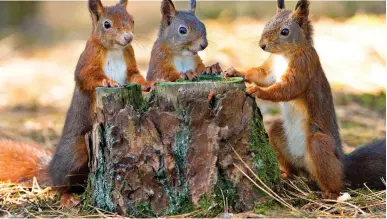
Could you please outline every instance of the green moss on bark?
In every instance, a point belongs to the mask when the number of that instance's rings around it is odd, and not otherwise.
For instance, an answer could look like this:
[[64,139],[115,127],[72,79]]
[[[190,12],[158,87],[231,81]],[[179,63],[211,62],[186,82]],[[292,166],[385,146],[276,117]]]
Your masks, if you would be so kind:
[[164,210],[157,212],[153,211],[148,202],[137,202],[133,204],[131,209],[126,212],[126,215],[138,218],[146,218],[163,216],[168,215],[175,215],[184,214],[196,211],[198,212],[191,217],[201,218],[204,217],[214,217],[225,211],[226,206],[230,212],[238,199],[236,187],[225,177],[220,172],[217,182],[214,186],[213,193],[208,197],[202,196],[197,206],[196,206],[190,201],[188,187],[184,186],[184,191],[180,193],[175,190],[168,185],[164,169],[163,168],[158,172],[157,176],[160,181],[165,187],[165,191],[170,195],[168,211]]
[[280,171],[279,166],[275,153],[272,148],[268,141],[268,138],[264,126],[261,114],[259,108],[256,106],[254,106],[254,111],[253,120],[250,124],[249,149],[254,153],[252,154],[253,160],[253,167],[262,181],[268,186],[272,188],[279,180]]
[[175,142],[175,146],[173,152],[174,157],[178,183],[177,187],[172,188],[168,183],[164,171],[164,180],[161,181],[163,184],[168,195],[168,215],[174,215],[188,212],[196,209],[191,201],[188,184],[185,171],[187,163],[187,156],[191,131],[187,125],[181,125],[180,130],[176,133]]
[[[242,82],[243,80],[242,78],[238,77],[232,77],[228,78],[224,77],[221,75],[200,75],[195,78],[196,79],[190,80],[188,80],[180,79],[173,83],[183,84],[186,83],[204,82],[208,81],[211,82],[218,82],[233,83]],[[163,83],[172,83],[170,82],[160,82]]]
[[80,198],[82,205],[82,211],[88,211],[90,210],[92,205],[93,205],[92,194],[91,185],[91,181],[90,177],[88,177],[87,184],[87,186],[84,193],[82,194],[81,194]]
[[226,210],[231,211],[235,205],[238,198],[237,190],[233,183],[226,178],[222,173],[218,173],[218,179],[213,189],[213,193],[209,197],[203,196],[201,198],[196,209],[201,211],[194,217],[214,217],[218,215]]
[[157,217],[157,215],[151,208],[148,203],[142,202],[138,202],[133,205],[133,209],[127,211],[126,215],[136,218],[148,218]]
[[194,209],[194,206],[191,200],[189,192],[189,188],[187,179],[185,171],[187,163],[187,156],[189,145],[189,141],[191,132],[188,126],[182,125],[179,130],[176,134],[175,141],[175,146],[173,152],[174,157],[175,161],[175,166],[177,174],[178,186],[177,188],[183,188],[181,189],[170,189],[168,192],[169,197],[168,204],[168,214],[171,215],[185,213],[190,211]]
[[143,105],[144,100],[143,102],[142,91],[140,85],[136,84],[128,84],[123,87],[117,88],[112,88],[98,87],[96,90],[96,99],[97,105],[103,106],[102,105],[103,99],[107,97],[109,98],[113,98],[117,100],[121,100],[122,103],[125,104],[131,105],[137,110],[141,109]]
[[114,176],[114,171],[111,162],[105,162],[105,158],[110,157],[105,155],[106,147],[111,147],[113,143],[111,137],[111,129],[113,128],[106,125],[104,131],[102,128],[98,128],[99,135],[103,137],[102,138],[99,146],[98,157],[98,166],[94,174],[90,178],[91,182],[94,186],[94,190],[92,195],[92,199],[96,206],[102,209],[109,211],[115,211],[115,206],[111,194],[113,188]]

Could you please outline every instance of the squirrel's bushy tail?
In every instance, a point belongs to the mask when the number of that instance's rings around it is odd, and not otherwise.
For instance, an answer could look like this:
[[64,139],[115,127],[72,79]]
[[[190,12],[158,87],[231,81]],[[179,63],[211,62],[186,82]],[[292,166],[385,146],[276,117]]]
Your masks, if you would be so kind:
[[52,157],[51,152],[42,148],[38,145],[27,143],[17,142],[9,140],[0,140],[0,181],[5,182],[9,181],[13,183],[20,183],[28,185],[32,185],[33,176],[37,178],[38,184],[42,186],[51,184],[49,175],[48,174],[48,166],[50,161]]
[[364,146],[357,149],[351,153],[345,156],[344,161],[345,183],[349,186],[355,188],[362,187],[364,183],[370,188],[379,189],[385,189],[386,185],[382,182],[382,177],[385,181],[386,177],[386,139],[376,141]]

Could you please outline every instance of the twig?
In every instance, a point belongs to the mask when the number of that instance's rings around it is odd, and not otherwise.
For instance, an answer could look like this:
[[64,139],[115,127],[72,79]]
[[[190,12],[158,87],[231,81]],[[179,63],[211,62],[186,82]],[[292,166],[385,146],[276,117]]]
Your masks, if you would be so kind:
[[[242,171],[236,164],[234,164],[242,173],[249,178],[250,181],[254,182],[255,185],[263,191],[268,194],[273,198],[281,203],[290,209],[296,212],[298,212],[299,211],[289,204],[273,191],[261,180],[249,166],[245,163],[241,157],[233,147],[229,143],[229,145],[232,149],[239,159],[244,165],[255,177],[268,191],[267,191],[261,187],[253,180],[249,177],[247,175],[247,174]],[[268,192],[269,191],[271,192]]]
[[243,174],[255,185],[260,189],[270,196],[271,197],[279,202],[290,209],[296,212],[298,212],[299,211],[292,206],[286,202],[282,199],[279,199],[276,197],[271,193],[267,191],[262,187],[259,185],[244,172],[239,166],[234,163],[233,165]]

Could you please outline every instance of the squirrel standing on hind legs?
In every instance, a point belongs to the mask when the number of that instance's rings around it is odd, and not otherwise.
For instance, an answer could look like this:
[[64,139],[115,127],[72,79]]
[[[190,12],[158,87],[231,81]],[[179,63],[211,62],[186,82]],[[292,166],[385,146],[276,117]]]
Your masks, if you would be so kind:
[[138,70],[132,46],[134,21],[132,16],[126,11],[127,0],[121,0],[116,6],[104,7],[100,0],[89,0],[88,4],[93,26],[91,35],[87,42],[85,49],[79,59],[75,72],[75,80],[76,84],[73,95],[72,101],[67,114],[62,135],[54,155],[51,160],[51,154],[38,146],[30,146],[26,144],[4,140],[0,141],[0,181],[25,182],[34,176],[38,177],[38,182],[51,185],[61,194],[61,205],[70,206],[78,203],[72,192],[82,191],[87,179],[89,171],[88,166],[88,155],[84,135],[92,129],[92,123],[95,111],[95,88],[100,87],[116,87],[131,82],[140,84],[144,90],[149,90],[152,84],[144,79]]
[[378,188],[386,188],[381,179],[385,177],[385,157],[386,145],[385,140],[363,147],[348,155],[344,155],[343,151],[332,98],[331,88],[320,63],[319,57],[313,46],[313,30],[309,17],[309,0],[299,0],[294,11],[284,9],[284,0],[278,0],[278,6],[277,13],[272,20],[265,25],[260,42],[260,46],[263,50],[272,53],[262,66],[243,72],[230,68],[223,73],[227,76],[239,76],[244,77],[246,81],[258,84],[247,89],[248,93],[261,99],[281,103],[282,120],[278,120],[273,123],[268,131],[270,143],[276,153],[283,172],[282,177],[305,172],[315,180],[324,193],[323,198],[337,198],[343,187],[344,182],[354,186],[360,186],[364,183],[371,187]]
[[220,74],[222,71],[218,63],[206,68],[197,52],[201,51],[208,47],[207,35],[205,25],[195,16],[196,4],[196,0],[190,0],[190,6],[189,11],[177,11],[171,0],[163,0],[161,4],[162,21],[159,30],[158,37],[152,49],[148,72],[147,75],[147,80],[153,81],[158,80],[164,80],[174,82],[179,79],[192,79],[200,74]]

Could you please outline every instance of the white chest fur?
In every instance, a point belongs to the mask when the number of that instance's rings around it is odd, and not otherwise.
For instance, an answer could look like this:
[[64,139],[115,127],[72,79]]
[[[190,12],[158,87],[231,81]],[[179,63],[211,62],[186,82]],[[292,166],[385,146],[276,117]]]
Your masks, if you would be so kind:
[[262,83],[262,85],[267,86],[269,86],[277,82],[279,82],[281,81],[281,77],[285,74],[288,66],[288,62],[286,58],[281,55],[273,55],[273,59],[271,64],[272,68],[270,73],[265,79]]
[[108,51],[106,58],[104,69],[105,74],[112,79],[122,85],[126,84],[127,80],[127,67],[124,56],[123,50],[117,49],[119,50],[112,50]]
[[275,78],[275,82],[277,82],[281,81],[281,77],[285,74],[288,67],[288,61],[284,56],[280,55],[274,55],[272,66],[272,73]]
[[[301,111],[302,109],[298,108],[293,100],[288,102],[281,102],[281,112],[283,120],[284,129],[288,146],[288,151],[293,157],[298,158],[304,156],[306,145],[306,136],[305,129],[306,118],[303,112]],[[284,56],[280,55],[274,55],[273,59],[271,77],[272,83],[280,82],[283,75],[285,74],[288,67],[288,60]]]
[[289,152],[292,156],[297,157],[301,157],[305,154],[306,140],[306,134],[304,129],[306,120],[305,115],[296,106],[291,100],[290,102],[284,102],[280,103],[281,107],[281,112],[283,119],[283,123]]
[[176,70],[181,73],[184,73],[190,70],[196,71],[195,56],[189,55],[182,55],[180,56],[174,56],[173,60],[173,64],[174,64]]

